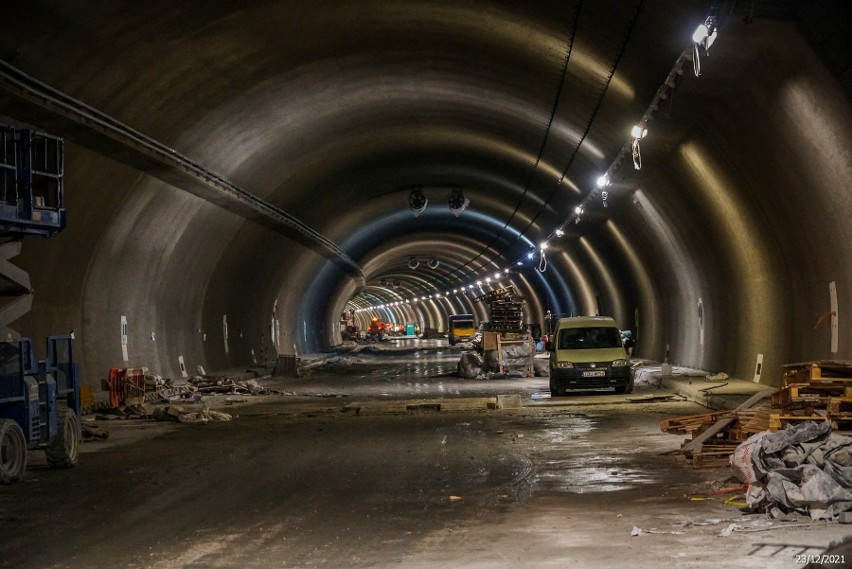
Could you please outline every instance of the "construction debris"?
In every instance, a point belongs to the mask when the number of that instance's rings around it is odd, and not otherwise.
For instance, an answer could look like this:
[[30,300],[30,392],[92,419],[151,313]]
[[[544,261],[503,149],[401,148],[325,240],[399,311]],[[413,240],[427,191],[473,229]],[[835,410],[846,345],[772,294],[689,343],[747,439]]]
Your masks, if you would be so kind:
[[681,446],[681,451],[694,468],[710,468],[728,466],[730,462],[730,457],[739,444],[752,435],[765,429],[764,425],[767,421],[771,395],[777,390],[767,389],[755,395],[735,409],[661,420],[661,430],[666,432],[688,434],[692,438]]
[[798,422],[814,420],[829,422],[834,431],[852,433],[852,362],[844,361],[817,361],[784,365],[783,387],[772,398],[772,411],[770,415],[768,428],[773,431]]
[[500,288],[475,298],[474,303],[487,302],[489,306],[489,320],[481,323],[481,330],[477,332],[461,357],[458,367],[458,376],[468,379],[500,379],[508,377],[529,377],[545,374],[540,368],[537,375],[534,363],[535,345],[532,333],[524,323],[525,313],[525,298],[517,293],[512,285],[505,288]]
[[693,467],[720,467],[729,464],[728,457],[736,447],[753,435],[764,431],[775,432],[802,422],[815,421],[826,422],[837,434],[852,433],[852,362],[831,360],[790,364],[784,365],[783,384],[780,389],[761,392],[735,410],[672,418],[661,421],[661,431],[688,434],[692,440],[683,444],[682,451]]
[[779,432],[769,433],[755,442],[755,448],[750,455],[756,478],[750,485],[745,499],[751,510],[765,512],[774,518],[793,512],[808,515],[814,520],[833,519],[843,512],[852,510],[852,437],[831,433],[831,423],[824,421],[808,421],[791,425]]
[[109,436],[109,432],[96,425],[84,422],[81,427],[83,439],[84,441],[99,440],[106,440]]
[[153,414],[154,419],[161,421],[177,421],[181,423],[195,423],[220,422],[229,421],[233,418],[230,414],[209,409],[205,406],[198,408],[187,407],[183,405],[178,405],[172,404],[167,406],[158,406],[154,409]]
[[197,375],[187,381],[197,392],[205,394],[253,395],[265,395],[277,392],[261,386],[255,379],[243,379],[225,376],[205,375]]

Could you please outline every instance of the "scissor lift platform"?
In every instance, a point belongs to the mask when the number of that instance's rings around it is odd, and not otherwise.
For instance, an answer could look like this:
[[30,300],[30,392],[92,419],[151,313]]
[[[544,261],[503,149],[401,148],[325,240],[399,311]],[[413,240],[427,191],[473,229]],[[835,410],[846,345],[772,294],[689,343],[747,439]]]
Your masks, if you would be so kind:
[[51,237],[63,230],[66,223],[63,195],[64,155],[64,142],[60,137],[0,124],[0,237],[35,235]]

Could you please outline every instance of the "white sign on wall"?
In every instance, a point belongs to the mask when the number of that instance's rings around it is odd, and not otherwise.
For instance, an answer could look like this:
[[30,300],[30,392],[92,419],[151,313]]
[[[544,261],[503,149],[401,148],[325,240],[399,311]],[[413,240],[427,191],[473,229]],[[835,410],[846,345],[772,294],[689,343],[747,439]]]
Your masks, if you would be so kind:
[[753,379],[754,383],[759,383],[761,377],[763,365],[763,354],[757,354],[757,358],[755,367],[755,371]]
[[227,314],[223,314],[223,330],[224,344],[224,348],[226,355],[229,351],[229,346],[228,342],[229,338],[228,333],[228,329]]
[[123,362],[129,362],[128,347],[128,324],[126,316],[122,315],[120,320],[121,322],[121,343]]

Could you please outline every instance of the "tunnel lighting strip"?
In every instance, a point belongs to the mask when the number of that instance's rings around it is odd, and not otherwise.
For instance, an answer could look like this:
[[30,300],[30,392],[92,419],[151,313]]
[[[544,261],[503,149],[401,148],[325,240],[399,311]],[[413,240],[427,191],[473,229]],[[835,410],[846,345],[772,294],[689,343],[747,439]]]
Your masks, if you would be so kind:
[[[541,272],[546,271],[547,265],[545,250],[552,245],[552,241],[563,239],[566,235],[565,227],[571,224],[579,224],[581,217],[599,194],[602,198],[603,206],[607,208],[608,189],[615,173],[621,166],[625,157],[630,153],[635,170],[641,169],[641,156],[639,152],[639,141],[648,134],[648,124],[659,109],[662,102],[671,97],[678,84],[678,78],[684,74],[683,67],[687,61],[694,61],[698,53],[698,46],[703,47],[706,52],[718,35],[717,21],[719,9],[718,5],[714,5],[705,20],[693,36],[693,43],[682,51],[662,84],[658,89],[638,123],[632,127],[629,138],[605,172],[598,177],[594,188],[538,247],[539,262],[536,268]],[[509,274],[510,270],[519,271],[529,266],[535,266],[536,249],[534,249],[511,263],[503,270],[504,274]],[[466,292],[482,286],[482,280],[474,273],[466,277],[462,276],[461,281],[469,280],[474,282],[454,289],[453,294],[467,296]],[[356,312],[371,311],[386,305],[371,305],[359,308]],[[700,76],[700,67],[695,66],[695,77]],[[418,302],[417,296],[410,301]],[[699,33],[703,27],[706,33]],[[714,39],[708,41],[709,36]]]
[[[190,174],[218,192],[229,204],[242,206],[254,214],[258,213],[277,230],[286,236],[296,232],[321,248],[327,256],[339,261],[350,271],[364,279],[363,269],[335,243],[287,212],[259,198],[200,165],[187,157],[96,109],[85,104],[30,76],[6,62],[0,61],[0,82],[5,90],[24,100],[35,104],[54,113],[58,113],[150,157]],[[244,218],[256,220],[244,212],[200,195],[198,196]],[[146,172],[161,179],[155,172]],[[172,185],[173,181],[163,180]]]
[[[663,83],[658,89],[641,118],[631,129],[629,141],[622,146],[615,159],[596,181],[596,187],[587,195],[567,218],[546,238],[545,243],[561,238],[565,235],[565,227],[571,224],[579,224],[582,215],[589,207],[599,194],[602,198],[603,206],[607,207],[608,190],[615,173],[620,168],[625,157],[630,154],[635,170],[641,169],[641,158],[639,143],[648,133],[647,125],[659,109],[662,102],[670,97],[678,85],[678,79],[683,75],[685,62],[694,60],[698,52],[698,46],[704,46],[705,52],[709,47],[708,35],[699,35],[697,30],[693,37],[693,44],[683,50],[675,62]],[[716,20],[719,8],[714,5],[705,21],[698,29],[705,28],[715,41],[717,35]],[[700,68],[696,68],[696,76],[700,76]]]

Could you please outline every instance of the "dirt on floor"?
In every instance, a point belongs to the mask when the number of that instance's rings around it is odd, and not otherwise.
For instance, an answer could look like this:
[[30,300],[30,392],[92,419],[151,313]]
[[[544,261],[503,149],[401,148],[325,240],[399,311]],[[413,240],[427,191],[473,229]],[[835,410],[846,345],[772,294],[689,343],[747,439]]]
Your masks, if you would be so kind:
[[851,533],[846,525],[798,519],[780,521],[740,511],[741,491],[717,492],[740,486],[725,468],[698,470],[687,467],[678,451],[683,438],[659,431],[660,419],[705,411],[652,386],[641,386],[630,397],[607,394],[548,399],[546,377],[471,384],[448,375],[424,377],[445,364],[425,361],[419,372],[369,363],[346,376],[319,373],[303,378],[268,382],[286,393],[254,397],[228,406],[222,396],[200,402],[232,415],[232,421],[189,424],[143,420],[94,421],[109,433],[108,440],[85,443],[79,465],[69,470],[50,470],[36,451],[24,482],[0,488],[0,568],[129,568],[408,567],[425,569],[514,567],[751,568],[800,567]]

